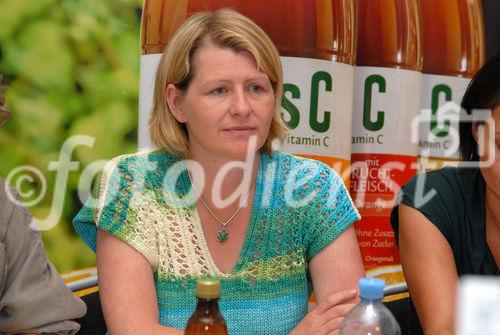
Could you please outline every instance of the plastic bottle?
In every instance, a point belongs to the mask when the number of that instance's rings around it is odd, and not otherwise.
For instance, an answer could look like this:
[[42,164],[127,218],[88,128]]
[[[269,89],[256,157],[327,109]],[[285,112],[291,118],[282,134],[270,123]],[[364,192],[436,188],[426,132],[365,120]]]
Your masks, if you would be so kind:
[[374,278],[363,278],[358,281],[359,286],[361,302],[352,309],[345,317],[342,321],[339,328],[339,335],[400,335],[401,331],[398,323],[392,314],[381,302],[383,298],[383,291],[385,283],[382,279]]
[[154,75],[161,53],[168,40],[185,18],[194,12],[203,11],[213,11],[223,7],[232,8],[254,20],[271,38],[280,52],[284,75],[284,96],[282,104],[282,115],[291,130],[280,149],[296,154],[320,160],[333,167],[341,174],[348,168],[350,161],[351,134],[355,51],[356,0],[272,0],[145,0],[142,23],[141,87],[139,129],[139,147],[149,147],[150,143],[147,124],[152,103]]
[[225,320],[220,312],[218,304],[218,300],[220,297],[220,282],[217,280],[197,280],[196,287],[197,305],[195,310],[189,319],[186,328],[184,335],[227,335],[228,333]]
[[420,110],[420,98],[422,59],[421,36],[421,22],[419,1],[411,0],[361,0],[358,4],[359,8],[358,27],[358,49],[355,74],[355,92],[353,116],[351,193],[355,204],[363,217],[355,225],[365,268],[369,275],[382,277],[389,283],[402,282],[404,278],[399,263],[399,256],[389,219],[394,200],[399,190],[416,172],[418,148],[417,143],[411,141],[411,128],[412,120],[418,117]]
[[484,62],[485,47],[482,8],[480,0],[421,0],[424,57],[423,62],[423,70],[421,112],[422,121],[419,126],[420,167],[422,171],[439,168],[445,165],[456,165],[459,159],[458,148],[458,128],[459,106],[464,93],[473,75],[477,72]]

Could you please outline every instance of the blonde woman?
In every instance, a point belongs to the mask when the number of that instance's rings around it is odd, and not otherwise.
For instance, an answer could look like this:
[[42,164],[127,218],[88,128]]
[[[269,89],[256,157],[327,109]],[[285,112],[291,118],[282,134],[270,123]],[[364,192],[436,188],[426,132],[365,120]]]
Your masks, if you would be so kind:
[[[352,223],[360,218],[339,177],[327,165],[272,150],[273,139],[280,139],[286,129],[281,121],[279,111],[282,89],[282,71],[278,52],[267,35],[249,19],[231,10],[224,9],[211,13],[201,13],[191,16],[178,30],[166,46],[157,71],[154,104],[150,125],[152,139],[161,149],[118,158],[108,166],[102,179],[96,211],[85,206],[75,220],[77,229],[90,246],[95,247],[96,239],[100,291],[105,318],[111,334],[180,334],[195,306],[195,279],[208,276],[220,279],[222,284],[221,308],[231,334],[334,334],[340,322],[356,301],[356,282],[364,274]],[[313,288],[319,305],[308,313],[308,298]]]

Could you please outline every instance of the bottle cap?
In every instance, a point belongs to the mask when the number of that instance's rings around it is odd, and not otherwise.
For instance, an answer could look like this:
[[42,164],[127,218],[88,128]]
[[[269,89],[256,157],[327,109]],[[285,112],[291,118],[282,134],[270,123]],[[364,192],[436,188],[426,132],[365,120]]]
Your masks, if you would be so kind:
[[366,277],[359,280],[358,283],[360,290],[360,296],[362,299],[377,300],[381,300],[384,296],[383,290],[385,286],[385,282],[383,279],[368,277]]
[[216,299],[220,297],[220,282],[219,280],[211,279],[201,279],[203,280],[198,280],[196,284],[196,295],[198,298],[207,299]]

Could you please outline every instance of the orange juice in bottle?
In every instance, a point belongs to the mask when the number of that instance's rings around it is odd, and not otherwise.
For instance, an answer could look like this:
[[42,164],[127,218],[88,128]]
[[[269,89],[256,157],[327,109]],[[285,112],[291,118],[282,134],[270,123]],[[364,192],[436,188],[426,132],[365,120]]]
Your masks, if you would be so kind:
[[458,132],[459,105],[471,78],[480,68],[484,60],[484,33],[481,0],[421,0],[421,7],[423,26],[423,73],[421,107],[421,120],[419,126],[420,169],[425,170],[439,168],[444,165],[457,164],[459,159],[458,148],[459,143]]
[[399,257],[393,231],[389,221],[390,211],[399,188],[416,173],[418,147],[416,143],[411,141],[411,128],[412,120],[419,115],[422,60],[421,35],[421,22],[419,0],[359,0],[357,44],[358,49],[356,61],[354,109],[353,115],[351,191],[354,201],[363,218],[355,224],[365,269],[368,274],[384,278],[388,284],[404,280],[399,262]]
[[282,149],[292,153],[318,159],[335,168],[342,175],[350,163],[350,150],[355,50],[355,0],[272,0],[145,0],[142,23],[141,96],[140,111],[139,140],[141,148],[150,145],[147,124],[152,103],[152,96],[154,81],[154,73],[161,53],[168,39],[187,16],[197,11],[213,11],[223,7],[230,7],[251,18],[270,36],[280,52],[284,73],[284,95],[282,103],[282,115],[291,130],[282,144]]

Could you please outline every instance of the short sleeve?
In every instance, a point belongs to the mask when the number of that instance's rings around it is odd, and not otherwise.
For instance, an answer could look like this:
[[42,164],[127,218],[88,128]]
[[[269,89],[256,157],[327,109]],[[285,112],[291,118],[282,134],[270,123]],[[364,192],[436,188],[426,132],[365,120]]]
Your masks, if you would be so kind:
[[107,163],[92,195],[73,221],[75,228],[80,237],[96,252],[96,242],[97,228],[101,229],[124,241],[142,254],[150,263],[155,271],[158,265],[157,231],[155,222],[146,219],[146,215],[141,215],[148,211],[148,206],[155,198],[146,187],[146,170],[135,157],[119,157]]
[[341,179],[335,171],[323,163],[316,163],[314,176],[309,184],[307,188],[316,194],[304,208],[305,219],[304,238],[307,248],[307,257],[308,261],[333,241],[354,222],[360,219],[360,215],[355,207],[349,194]]
[[[447,239],[449,243],[452,235],[452,222],[449,221],[455,214],[453,208],[460,209],[460,205],[454,205],[455,198],[459,196],[460,191],[453,188],[453,180],[450,180],[450,171],[434,171],[417,175],[402,187],[397,198],[397,204],[401,203],[416,209],[421,213],[432,223],[436,226]],[[399,244],[399,209],[396,205],[392,210],[390,219],[397,243]]]

